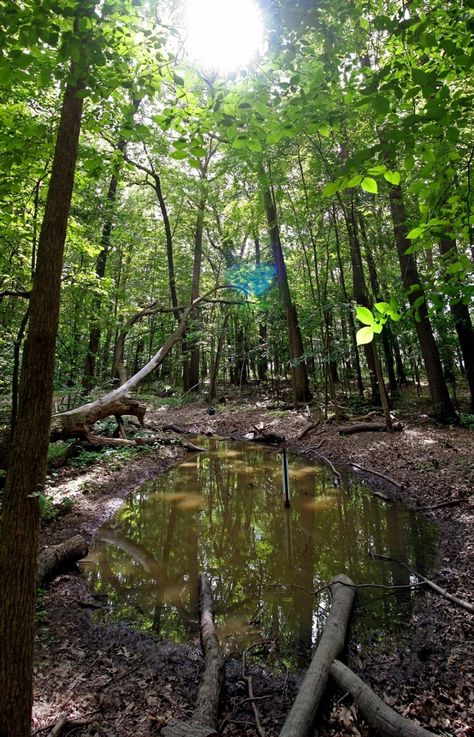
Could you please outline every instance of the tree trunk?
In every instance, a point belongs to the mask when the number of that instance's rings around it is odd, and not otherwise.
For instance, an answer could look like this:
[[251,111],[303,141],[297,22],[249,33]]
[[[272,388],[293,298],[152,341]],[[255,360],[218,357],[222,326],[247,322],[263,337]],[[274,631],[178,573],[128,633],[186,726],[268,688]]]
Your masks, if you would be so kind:
[[329,677],[329,670],[332,662],[343,650],[345,642],[346,631],[356,593],[350,578],[344,575],[339,575],[330,584],[332,599],[331,609],[317,648],[294,703],[280,733],[280,737],[306,737],[314,725],[316,714]]
[[[470,392],[470,410],[474,413],[474,331],[468,306],[460,302],[450,305],[450,310],[454,320],[455,327],[458,337],[461,350]],[[440,240],[440,251],[443,256],[456,255],[457,249],[455,240],[450,238],[445,238]]]
[[146,407],[138,401],[128,396],[129,392],[136,388],[147,376],[160,366],[175,344],[181,339],[184,334],[189,316],[199,303],[216,290],[212,290],[211,292],[196,300],[183,310],[180,322],[174,331],[155,355],[133,376],[122,385],[95,401],[64,413],[54,415],[51,424],[51,440],[62,438],[81,436],[86,436],[91,432],[93,424],[99,420],[110,415],[135,415],[142,423]]
[[[202,252],[205,208],[207,199],[206,190],[202,182],[202,189],[198,205],[194,242],[194,254],[191,297],[192,301],[197,300],[199,296],[202,259]],[[184,391],[187,392],[191,391],[198,392],[200,383],[200,349],[197,341],[193,339],[191,345],[186,345],[190,350],[189,364],[185,368],[183,377]],[[195,309],[192,315],[193,319],[197,324],[198,314]]]
[[343,692],[349,692],[359,707],[363,715],[374,732],[381,737],[433,737],[433,733],[423,728],[400,715],[384,702],[354,673],[338,660],[334,660],[330,668],[330,676],[340,687]]
[[[364,219],[361,213],[358,213],[360,227],[365,246],[365,254],[369,272],[370,284],[374,301],[381,301],[380,286],[376,266],[370,247],[365,227]],[[390,339],[388,333],[389,325],[382,332],[381,336],[390,389],[392,394],[398,392],[398,385],[395,373],[394,359]]]
[[201,573],[198,577],[199,587],[200,634],[202,648],[204,655],[204,670],[199,688],[195,706],[191,719],[187,722],[172,719],[162,730],[163,737],[209,737],[216,734],[219,701],[224,673],[224,659],[214,625],[212,594],[211,586],[208,577]]
[[406,253],[412,244],[407,238],[407,219],[401,186],[389,185],[389,198],[394,230],[395,239],[399,260],[403,287],[407,295],[410,304],[417,312],[419,318],[414,321],[424,361],[432,400],[432,407],[435,418],[442,422],[459,421],[450,397],[444,377],[437,345],[435,341],[428,313],[425,295],[414,257],[411,253]]
[[284,259],[277,216],[275,205],[265,172],[262,165],[260,172],[262,179],[262,195],[267,221],[280,295],[287,319],[288,340],[291,365],[293,396],[295,407],[299,403],[309,401],[311,396],[306,365],[304,359],[304,349],[295,306],[292,301],[288,281],[286,267]]
[[[356,338],[356,332],[353,311],[349,308],[348,313],[349,329],[354,360],[356,370],[357,384],[359,394],[362,398],[364,395],[364,387],[362,377],[359,353]],[[345,305],[349,306],[349,298],[347,290],[341,253],[339,231],[334,207],[332,216],[335,232],[337,257],[340,275],[340,281]]]
[[[361,252],[353,203],[351,200],[349,209],[343,202],[340,197],[340,202],[343,212],[349,239],[353,278],[353,296],[357,304],[364,306],[370,309],[371,305],[368,295],[364,274]],[[369,345],[364,345],[364,352],[369,371],[371,386],[372,401],[376,406],[381,404],[379,389],[376,374],[376,369],[372,347]]]
[[[30,301],[30,314],[28,335],[25,345],[19,391],[18,411],[3,500],[0,528],[0,588],[2,595],[0,606],[0,737],[29,737],[31,728],[33,654],[37,549],[40,526],[38,495],[45,483],[52,401],[55,346],[58,327],[62,268],[68,219],[73,188],[83,105],[82,91],[84,86],[81,71],[74,63],[71,70],[71,79],[79,77],[76,82],[67,84],[63,100],[48,193],[38,246],[37,261]],[[79,15],[91,14],[91,2],[84,0],[80,6]]]
[[[84,367],[83,386],[85,393],[90,392],[93,387],[95,378],[97,354],[99,349],[101,331],[99,319],[99,315],[102,301],[99,295],[95,294],[93,299],[92,308],[92,313],[93,317],[91,321],[87,353]],[[113,174],[110,180],[106,200],[107,212],[102,231],[100,242],[101,249],[97,257],[95,274],[97,281],[97,286],[99,286],[105,275],[108,253],[110,246],[110,242],[113,223],[114,203],[115,205],[118,182],[117,176]],[[117,143],[116,150],[122,153],[125,149],[126,141],[122,138]]]

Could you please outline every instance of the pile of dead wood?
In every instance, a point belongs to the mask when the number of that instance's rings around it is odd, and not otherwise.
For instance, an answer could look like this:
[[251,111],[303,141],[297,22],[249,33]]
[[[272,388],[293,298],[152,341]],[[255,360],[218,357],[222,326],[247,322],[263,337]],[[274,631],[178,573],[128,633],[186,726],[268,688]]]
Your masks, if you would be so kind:
[[[280,737],[309,737],[313,732],[319,706],[329,680],[333,680],[345,693],[350,693],[369,725],[382,737],[433,737],[432,733],[397,713],[385,703],[351,670],[338,659],[344,648],[347,627],[350,617],[357,588],[348,576],[340,574],[329,584],[332,600],[331,609],[317,648],[296,698],[280,733]],[[210,737],[217,734],[218,702],[223,679],[223,656],[220,648],[213,621],[211,585],[207,577],[201,573],[199,578],[201,641],[206,662],[193,714],[188,721],[173,719],[162,730],[163,737]],[[260,721],[257,726],[260,735],[264,737],[265,731]],[[257,700],[251,693],[252,704]]]

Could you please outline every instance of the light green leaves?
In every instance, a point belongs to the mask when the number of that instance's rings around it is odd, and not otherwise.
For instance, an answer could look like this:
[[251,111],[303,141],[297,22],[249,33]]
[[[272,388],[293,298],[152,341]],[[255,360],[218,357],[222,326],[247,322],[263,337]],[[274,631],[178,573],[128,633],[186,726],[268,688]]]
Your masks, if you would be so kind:
[[373,339],[374,335],[374,330],[370,327],[365,327],[357,330],[356,337],[357,345],[363,345],[371,343]]
[[374,312],[364,306],[356,305],[356,318],[365,326],[357,331],[356,336],[357,345],[364,345],[369,343],[373,340],[374,335],[382,332],[383,327],[389,318],[395,321],[399,321],[401,317],[397,307],[396,301],[394,299],[389,302],[377,302],[374,306]]
[[378,186],[376,180],[371,177],[366,177],[362,180],[361,185],[362,189],[370,193],[378,194]]
[[387,171],[384,173],[384,177],[386,181],[395,186],[399,186],[401,178],[399,172],[395,171]]

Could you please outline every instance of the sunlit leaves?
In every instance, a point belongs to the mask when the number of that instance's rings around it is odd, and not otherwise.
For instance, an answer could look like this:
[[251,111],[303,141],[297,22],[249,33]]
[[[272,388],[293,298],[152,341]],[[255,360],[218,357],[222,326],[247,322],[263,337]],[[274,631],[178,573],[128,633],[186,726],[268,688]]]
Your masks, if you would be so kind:
[[378,186],[376,180],[371,177],[366,177],[362,180],[361,185],[362,189],[363,189],[367,192],[376,194],[378,191]]

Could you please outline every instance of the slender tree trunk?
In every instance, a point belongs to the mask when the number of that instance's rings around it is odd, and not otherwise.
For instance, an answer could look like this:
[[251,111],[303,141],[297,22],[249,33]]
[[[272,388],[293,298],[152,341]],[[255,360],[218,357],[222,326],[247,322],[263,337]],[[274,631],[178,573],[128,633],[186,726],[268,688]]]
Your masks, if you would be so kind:
[[[101,296],[96,293],[93,298],[92,309],[93,318],[91,319],[87,353],[84,367],[83,388],[86,393],[90,392],[93,387],[95,378],[97,356],[99,348],[101,332],[100,320]],[[95,272],[98,287],[105,276],[107,260],[109,250],[113,224],[114,206],[116,199],[118,180],[114,173],[110,180],[106,199],[107,213],[102,229],[100,243],[101,249],[97,257]],[[126,144],[125,139],[119,139],[116,150],[123,152]]]
[[[349,330],[356,371],[357,383],[359,395],[362,397],[364,396],[364,388],[361,369],[360,360],[356,339],[356,332],[353,312],[350,308],[348,312]],[[339,231],[335,212],[333,208],[332,217],[335,230],[336,246],[341,285],[345,304],[349,306],[349,298],[345,278],[341,252]]]
[[[202,260],[202,253],[205,209],[207,197],[205,185],[203,184],[198,206],[194,242],[194,254],[191,299],[193,301],[199,297]],[[191,347],[188,343],[190,350],[189,365],[184,367],[184,388],[185,392],[191,391],[195,392],[199,392],[200,376],[200,350],[197,341],[193,339]],[[195,329],[199,311],[195,310],[193,315],[194,325],[191,322],[191,329]]]
[[[259,324],[258,333],[259,331],[259,349],[257,361],[257,370],[258,380],[263,383],[267,380],[268,359],[267,356],[267,338],[268,332],[266,323],[262,321]],[[255,256],[257,269],[261,264],[260,241],[257,235],[255,239]]]
[[[64,95],[48,193],[38,246],[36,267],[30,302],[29,330],[25,345],[20,383],[18,411],[3,501],[0,528],[0,590],[2,594],[0,605],[0,737],[29,737],[31,728],[33,656],[36,562],[40,523],[38,496],[45,483],[52,401],[55,346],[58,327],[62,268],[67,226],[73,187],[83,104],[81,93],[84,86],[81,78],[67,85]],[[92,3],[85,0],[81,4],[80,15],[90,14]],[[73,65],[71,77],[77,76],[77,68]]]
[[[450,310],[454,320],[455,327],[458,337],[469,387],[470,391],[470,408],[474,413],[474,331],[468,306],[460,302],[450,305]],[[457,251],[455,239],[445,238],[440,240],[440,251],[443,256],[455,255]]]
[[281,299],[286,313],[288,334],[289,350],[291,365],[293,396],[295,405],[301,402],[305,402],[311,399],[306,365],[304,359],[304,350],[296,308],[292,301],[288,281],[286,268],[283,253],[277,216],[275,205],[267,178],[262,166],[260,171],[262,178],[262,195],[267,221]]
[[407,252],[412,243],[407,238],[407,218],[401,186],[389,185],[389,198],[394,230],[395,239],[399,260],[403,287],[407,295],[410,305],[417,310],[418,319],[415,319],[415,325],[426,370],[432,402],[432,408],[435,418],[442,422],[457,421],[457,415],[450,397],[444,377],[437,345],[435,341],[431,324],[429,319],[425,295],[420,276],[413,255]]
[[14,430],[16,422],[16,418],[18,409],[18,395],[20,366],[20,352],[29,318],[30,308],[29,305],[22,319],[16,339],[14,343],[13,358],[12,391],[12,403],[10,427],[10,437],[13,438]]
[[[360,246],[353,202],[351,201],[348,207],[340,200],[348,233],[353,277],[353,295],[357,304],[370,308],[371,306],[368,294],[365,280]],[[364,352],[369,371],[371,386],[372,402],[378,406],[381,402],[377,379],[376,368],[373,350],[370,345],[364,345]]]
[[[365,246],[365,253],[369,274],[370,283],[373,297],[375,301],[380,301],[381,297],[379,281],[376,266],[369,243],[365,227],[364,219],[361,213],[358,213],[360,228]],[[382,332],[381,336],[383,349],[389,382],[390,389],[392,393],[398,392],[398,385],[395,372],[394,360],[390,338],[388,334],[389,325]]]

